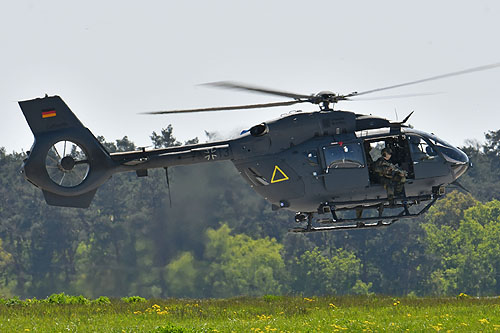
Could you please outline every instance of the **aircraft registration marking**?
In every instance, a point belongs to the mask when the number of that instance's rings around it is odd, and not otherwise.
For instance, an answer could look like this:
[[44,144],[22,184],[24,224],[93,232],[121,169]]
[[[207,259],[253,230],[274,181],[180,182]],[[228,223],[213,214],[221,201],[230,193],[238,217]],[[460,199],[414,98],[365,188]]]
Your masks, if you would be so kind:
[[271,183],[275,183],[283,181],[289,180],[289,177],[277,166],[279,165],[275,165],[275,166],[271,179]]

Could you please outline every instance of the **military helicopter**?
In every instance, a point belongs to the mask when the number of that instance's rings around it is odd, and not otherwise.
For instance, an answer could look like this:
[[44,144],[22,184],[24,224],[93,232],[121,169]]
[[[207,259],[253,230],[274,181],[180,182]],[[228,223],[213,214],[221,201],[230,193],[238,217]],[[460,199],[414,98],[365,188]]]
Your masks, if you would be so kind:
[[[326,91],[311,95],[298,94],[231,82],[220,82],[209,84],[217,87],[241,90],[289,98],[289,101],[260,104],[149,112],[155,114],[219,111],[289,106],[301,103],[319,104],[319,110],[308,112],[294,112],[280,118],[260,123],[242,132],[240,136],[230,140],[158,149],[142,149],[135,151],[109,153],[90,131],[83,125],[59,96],[49,96],[18,102],[36,140],[23,163],[21,171],[29,182],[42,189],[46,201],[49,205],[85,208],[89,206],[98,188],[115,173],[133,171],[140,177],[148,176],[148,169],[163,168],[168,172],[168,167],[210,162],[231,161],[254,190],[272,204],[273,210],[286,209],[296,212],[295,219],[301,226],[290,230],[296,232],[310,232],[387,226],[400,219],[413,218],[426,212],[445,192],[445,187],[454,183],[469,168],[469,159],[465,153],[434,135],[406,126],[409,116],[399,123],[379,117],[332,109],[337,102],[350,100],[363,95],[439,79],[500,67],[497,63],[381,88],[341,95]],[[403,195],[389,201],[386,190],[373,170],[373,163],[380,155],[381,149],[386,147],[392,150],[391,162],[408,173]]]

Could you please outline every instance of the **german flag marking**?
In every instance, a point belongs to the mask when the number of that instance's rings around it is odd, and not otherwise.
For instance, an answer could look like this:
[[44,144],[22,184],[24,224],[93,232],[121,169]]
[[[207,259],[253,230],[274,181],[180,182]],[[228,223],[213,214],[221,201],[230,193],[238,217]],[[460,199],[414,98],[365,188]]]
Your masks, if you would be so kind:
[[289,180],[289,178],[276,164],[271,178],[271,183],[275,183],[283,181]]
[[51,110],[47,111],[43,111],[42,114],[42,118],[46,118],[55,117],[56,115],[56,110]]

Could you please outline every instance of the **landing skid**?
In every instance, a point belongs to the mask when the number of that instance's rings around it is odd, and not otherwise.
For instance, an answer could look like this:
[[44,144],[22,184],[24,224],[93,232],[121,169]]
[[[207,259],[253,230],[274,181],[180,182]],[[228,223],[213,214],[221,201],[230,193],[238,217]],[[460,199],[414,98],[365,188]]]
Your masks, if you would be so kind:
[[[307,218],[307,227],[290,228],[289,232],[304,233],[339,230],[364,229],[389,226],[401,219],[415,218],[425,213],[435,203],[439,196],[434,196],[430,202],[426,206],[416,213],[410,213],[406,204],[399,204],[398,207],[402,207],[403,209],[400,213],[395,215],[360,218],[348,219],[330,218],[332,219],[321,219],[317,221],[321,223],[335,224],[327,226],[317,227],[312,225],[313,213],[308,213]],[[335,211],[332,211],[332,215],[336,217]]]

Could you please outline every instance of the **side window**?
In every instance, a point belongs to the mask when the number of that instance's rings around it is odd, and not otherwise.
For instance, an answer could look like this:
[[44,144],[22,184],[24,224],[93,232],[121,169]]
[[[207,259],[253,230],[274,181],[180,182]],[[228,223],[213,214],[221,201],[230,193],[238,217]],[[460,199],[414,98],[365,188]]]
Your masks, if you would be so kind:
[[410,150],[413,161],[417,162],[424,161],[434,160],[438,155],[437,153],[424,139],[417,136],[409,136],[409,142]]
[[364,167],[363,151],[360,143],[350,143],[346,144],[337,144],[323,148],[326,165],[327,169],[336,168],[360,168]]

